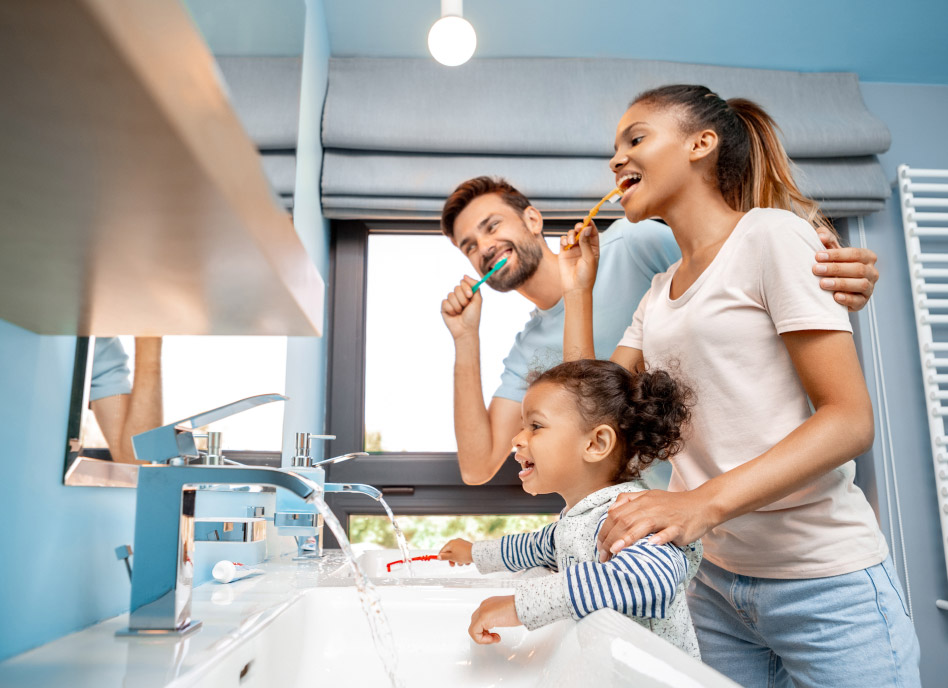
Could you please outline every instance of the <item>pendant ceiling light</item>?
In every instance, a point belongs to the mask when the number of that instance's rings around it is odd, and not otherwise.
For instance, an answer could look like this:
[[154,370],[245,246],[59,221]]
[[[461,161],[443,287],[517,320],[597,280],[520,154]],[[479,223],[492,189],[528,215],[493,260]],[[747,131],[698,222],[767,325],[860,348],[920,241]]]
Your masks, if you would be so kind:
[[441,0],[442,17],[432,25],[428,35],[428,47],[433,57],[439,62],[447,66],[457,66],[469,61],[476,48],[476,34],[473,27],[462,15],[463,0]]

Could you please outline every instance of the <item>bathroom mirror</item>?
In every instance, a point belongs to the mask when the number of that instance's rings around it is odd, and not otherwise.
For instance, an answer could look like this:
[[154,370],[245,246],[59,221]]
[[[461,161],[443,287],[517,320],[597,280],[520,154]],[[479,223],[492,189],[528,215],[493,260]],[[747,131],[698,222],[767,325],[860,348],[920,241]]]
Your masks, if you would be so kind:
[[[129,438],[132,434],[260,393],[285,393],[286,337],[234,337],[217,335],[204,337],[164,336],[160,341],[160,373],[145,395],[139,385],[147,376],[136,370],[136,352],[141,342],[132,337],[78,338],[64,462],[64,482],[68,485],[136,485],[137,471]],[[272,0],[266,3],[222,3],[188,0],[184,3],[215,57],[230,103],[260,153],[260,163],[278,200],[293,217],[302,74],[302,59],[306,4],[301,0]],[[223,432],[224,456],[250,465],[279,465],[281,455],[283,404],[274,402],[214,423],[211,430]],[[134,427],[125,425],[129,418],[137,418]]]
[[[133,487],[137,484],[137,463],[131,444],[132,435],[260,393],[285,393],[286,337],[179,336],[156,338],[117,337],[77,339],[65,453],[64,478],[65,485]],[[221,432],[224,457],[248,465],[280,465],[284,404],[268,404],[213,423],[208,429]],[[198,449],[204,449],[204,440],[198,440]],[[208,426],[195,431],[205,433]]]

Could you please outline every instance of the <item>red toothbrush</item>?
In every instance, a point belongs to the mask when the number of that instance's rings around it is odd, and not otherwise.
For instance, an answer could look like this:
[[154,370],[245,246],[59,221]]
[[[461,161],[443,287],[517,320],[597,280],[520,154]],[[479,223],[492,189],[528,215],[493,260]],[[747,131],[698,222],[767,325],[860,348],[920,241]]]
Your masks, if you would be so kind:
[[[414,557],[411,558],[410,561],[429,561],[438,559],[438,555],[434,554],[430,555],[426,555]],[[405,559],[401,559],[388,563],[386,566],[387,572],[391,572],[391,567],[397,564],[405,563]]]

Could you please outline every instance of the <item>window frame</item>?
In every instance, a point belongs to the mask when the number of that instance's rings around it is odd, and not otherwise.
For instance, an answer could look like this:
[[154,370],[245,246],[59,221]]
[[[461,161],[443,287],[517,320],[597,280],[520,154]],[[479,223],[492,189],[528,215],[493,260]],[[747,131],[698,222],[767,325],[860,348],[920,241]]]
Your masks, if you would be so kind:
[[[440,234],[438,222],[332,220],[331,224],[329,311],[329,333],[326,429],[337,438],[328,443],[328,457],[364,449],[366,315],[368,240],[371,233],[422,234]],[[450,515],[559,513],[564,502],[558,494],[533,496],[523,491],[516,464],[506,460],[498,474],[484,485],[469,486],[462,481],[456,452],[383,452],[327,467],[327,482],[367,483],[379,488],[395,514],[428,515]],[[328,493],[327,502],[348,534],[351,514],[385,514],[379,504],[361,495]],[[324,533],[325,547],[336,546],[335,540],[327,529]]]

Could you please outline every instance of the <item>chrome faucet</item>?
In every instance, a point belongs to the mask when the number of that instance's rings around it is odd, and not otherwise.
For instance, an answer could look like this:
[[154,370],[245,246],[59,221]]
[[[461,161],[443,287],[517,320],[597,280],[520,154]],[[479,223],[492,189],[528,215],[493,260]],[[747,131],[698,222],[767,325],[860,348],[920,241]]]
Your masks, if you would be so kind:
[[[312,504],[305,504],[287,495],[278,495],[276,511],[274,515],[274,523],[280,535],[293,536],[297,543],[297,559],[311,559],[320,557],[322,553],[322,541],[323,519]],[[296,433],[296,450],[292,462],[292,467],[283,469],[298,472],[320,485],[325,493],[361,493],[378,501],[383,496],[379,490],[369,485],[346,483],[326,483],[323,466],[344,461],[362,456],[368,456],[368,452],[353,452],[315,462],[311,455],[311,439],[335,439],[334,435],[317,435],[306,433]]]
[[362,456],[369,456],[369,453],[364,451],[354,452],[316,461],[311,457],[311,441],[315,439],[328,440],[332,440],[337,439],[335,435],[314,434],[306,433],[296,433],[296,450],[292,462],[292,467],[314,467],[339,463],[344,461]]
[[[322,556],[323,544],[322,538],[323,524],[323,516],[313,505],[305,504],[300,500],[287,499],[282,504],[279,500],[273,521],[279,535],[293,536],[297,544],[297,560],[315,559]],[[281,470],[293,470],[304,472],[311,480],[322,488],[323,493],[359,493],[378,501],[382,498],[382,492],[371,485],[348,483],[325,483],[323,469],[289,469],[285,468]]]
[[276,401],[284,401],[288,398],[279,394],[262,394],[243,399],[133,436],[132,443],[136,458],[143,461],[166,462],[176,465],[187,463],[190,458],[197,458],[199,454],[194,441],[195,436],[193,430],[202,426],[260,405]]
[[382,496],[382,492],[378,489],[370,485],[363,484],[341,483],[324,483],[324,493],[342,492],[361,493],[379,502]]
[[135,562],[132,573],[131,605],[128,630],[120,631],[116,635],[158,636],[169,634],[183,635],[197,629],[202,622],[191,620],[194,538],[194,511],[197,485],[267,485],[286,489],[304,502],[315,492],[322,492],[322,486],[291,470],[253,467],[144,465],[139,468],[134,548]]

